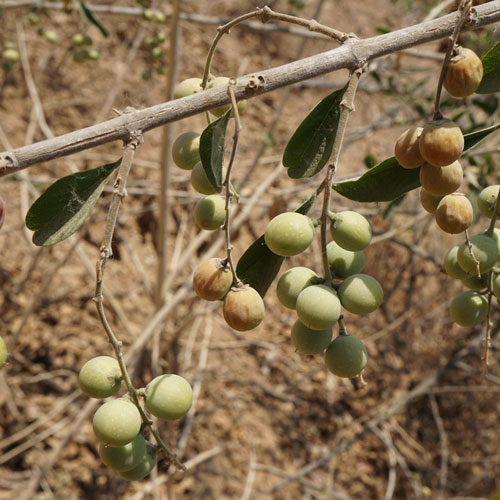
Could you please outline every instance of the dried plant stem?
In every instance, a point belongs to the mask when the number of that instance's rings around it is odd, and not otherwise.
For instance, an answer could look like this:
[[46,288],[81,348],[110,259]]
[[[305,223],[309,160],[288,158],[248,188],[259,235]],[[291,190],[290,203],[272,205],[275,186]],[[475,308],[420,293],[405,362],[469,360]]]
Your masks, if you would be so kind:
[[480,263],[479,262],[476,258],[473,252],[472,244],[471,244],[468,232],[468,230],[465,230],[465,239],[466,239],[465,243],[468,249],[470,255],[472,259],[475,264],[476,269],[476,273],[479,278],[481,277],[480,267]]

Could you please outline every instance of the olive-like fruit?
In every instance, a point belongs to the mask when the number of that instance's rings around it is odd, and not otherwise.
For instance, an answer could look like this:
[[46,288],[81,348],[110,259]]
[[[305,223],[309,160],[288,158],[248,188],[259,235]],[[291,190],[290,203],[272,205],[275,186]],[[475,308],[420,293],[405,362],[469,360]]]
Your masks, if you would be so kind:
[[219,194],[214,194],[201,199],[196,203],[194,210],[194,218],[196,223],[200,229],[209,230],[215,230],[219,228],[224,224],[226,215],[225,204],[225,200]]
[[297,315],[304,325],[315,330],[325,330],[333,326],[339,319],[341,312],[341,307],[339,299],[335,291],[331,288],[325,285],[311,285],[303,290],[298,296],[296,304]]
[[267,226],[264,237],[266,244],[271,251],[277,255],[284,256],[293,256],[302,252],[309,246],[313,239],[314,233],[314,227],[312,221],[306,216],[296,212],[286,212],[278,215],[271,220]]
[[438,226],[444,231],[451,234],[457,234],[463,232],[471,225],[473,217],[473,209],[471,204],[467,197],[463,194],[455,193],[446,196],[440,201],[436,210],[435,217]]
[[125,471],[119,472],[119,475],[124,479],[129,481],[133,481],[142,479],[148,475],[152,471],[156,464],[157,458],[156,447],[151,444],[150,442],[146,442],[146,450],[142,459],[137,466],[129,470]]
[[247,331],[255,328],[260,324],[263,319],[265,310],[264,302],[258,292],[252,287],[245,285],[246,286],[231,289],[225,297],[223,305],[223,315],[225,320],[230,327],[238,331]]
[[106,398],[116,393],[120,388],[123,382],[122,375],[118,361],[114,358],[109,356],[98,356],[87,361],[82,367],[79,373],[78,381],[80,390],[89,397],[101,399]]
[[488,287],[488,273],[484,273],[479,277],[476,275],[471,275],[461,280],[465,287],[474,290],[482,290]]
[[233,281],[233,276],[227,261],[217,258],[211,258],[211,259],[201,262],[196,269],[193,276],[193,287],[196,294],[201,298],[208,301],[214,301],[222,299],[226,295],[230,288]]
[[7,347],[3,338],[1,336],[0,338],[0,368],[4,365],[7,359],[8,354]]
[[[218,86],[223,85],[227,86],[229,82],[230,78],[226,77],[217,77],[210,80],[207,85],[207,89],[211,89]],[[217,117],[221,117],[225,113],[231,108],[231,104],[226,104],[228,105],[223,105],[210,110],[211,113]],[[246,106],[246,100],[242,100],[237,103],[237,108],[240,115],[244,110]]]
[[420,193],[420,202],[422,207],[429,213],[433,215],[435,214],[437,207],[443,196],[430,193],[423,188],[421,188]]
[[468,327],[474,326],[482,322],[486,317],[488,308],[487,301],[484,295],[482,295],[475,291],[465,291],[454,297],[450,305],[450,315],[454,322],[461,326]]
[[186,97],[191,95],[202,90],[201,83],[202,85],[202,78],[189,78],[184,80],[177,85],[174,90],[173,97],[175,99]]
[[123,446],[113,447],[115,446],[107,446],[101,442],[99,445],[98,452],[103,463],[108,467],[113,470],[121,472],[135,468],[142,460],[146,451],[146,441],[140,432],[131,442]]
[[500,301],[500,274],[494,276],[492,284],[493,286],[493,292],[498,301],[499,299]]
[[447,275],[453,278],[462,280],[470,276],[470,274],[463,270],[458,263],[458,251],[461,245],[454,245],[447,253],[444,259],[443,267]]
[[425,125],[421,134],[419,142],[419,146],[420,152],[425,161],[434,166],[441,167],[449,165],[456,161],[462,153],[464,146],[464,139],[461,129],[451,120],[445,118],[440,120],[432,121]]
[[200,135],[196,132],[185,132],[178,137],[174,142],[172,146],[172,157],[175,164],[180,168],[184,170],[191,170],[200,160],[200,154],[199,150],[200,140]]
[[[493,237],[483,233],[471,237],[470,240],[472,250],[475,259],[479,264],[479,270],[481,274],[490,270],[494,265],[498,258],[498,247]],[[457,256],[458,262],[461,268],[469,274],[477,274],[476,262],[474,261],[466,244],[462,243],[459,248]]]
[[192,389],[187,380],[180,376],[175,374],[164,374],[155,378],[147,385],[145,403],[148,410],[156,417],[163,420],[175,420],[181,418],[187,414],[192,404]]
[[2,58],[6,61],[12,63],[16,63],[19,59],[19,53],[17,49],[13,48],[9,48],[2,51]]
[[483,76],[483,65],[481,60],[472,50],[461,47],[457,47],[453,56],[450,60],[444,79],[443,84],[448,93],[453,96],[459,98],[464,98],[474,93],[479,86]]
[[295,309],[298,295],[307,287],[313,284],[313,283],[318,277],[316,273],[310,269],[305,267],[294,267],[285,272],[278,280],[276,291],[278,299],[282,305],[290,309]]
[[453,193],[460,187],[463,179],[463,171],[460,162],[456,161],[451,164],[443,167],[435,167],[428,163],[424,163],[420,170],[419,176],[422,187],[427,191],[434,195],[443,196]]
[[[197,192],[208,195],[217,193],[216,189],[213,186],[210,182],[201,161],[196,163],[191,171],[191,176],[190,181],[192,186]],[[222,173],[222,178],[224,179],[226,174],[226,170],[227,169],[223,168]]]
[[347,277],[338,290],[338,296],[343,307],[350,312],[357,314],[367,314],[378,308],[382,302],[383,298],[383,290],[379,282],[371,276],[364,274],[359,274]]
[[343,211],[330,216],[331,220],[330,230],[333,239],[338,245],[346,250],[355,251],[353,252],[364,250],[370,243],[372,235],[371,227],[367,219],[359,213],[352,211]]
[[491,219],[493,216],[496,202],[500,189],[500,185],[492,185],[483,189],[479,194],[477,200],[478,208],[481,213],[485,216]]
[[409,169],[417,168],[425,162],[425,161],[420,153],[419,146],[419,139],[423,129],[422,127],[412,127],[405,131],[396,141],[394,149],[394,155],[399,164],[404,168]]
[[343,249],[334,240],[327,245],[327,257],[329,266],[334,278],[340,279],[344,279],[352,275],[360,273],[365,264],[365,256],[362,250],[355,252]]
[[325,363],[328,370],[335,375],[341,377],[354,377],[360,374],[366,366],[368,358],[368,354],[365,346],[358,338],[350,335],[342,335],[335,338],[328,347],[325,353]]
[[328,328],[324,330],[318,330],[310,329],[299,320],[297,320],[294,324],[291,331],[291,339],[292,343],[298,352],[309,355],[317,354],[325,350],[332,340],[332,328]]

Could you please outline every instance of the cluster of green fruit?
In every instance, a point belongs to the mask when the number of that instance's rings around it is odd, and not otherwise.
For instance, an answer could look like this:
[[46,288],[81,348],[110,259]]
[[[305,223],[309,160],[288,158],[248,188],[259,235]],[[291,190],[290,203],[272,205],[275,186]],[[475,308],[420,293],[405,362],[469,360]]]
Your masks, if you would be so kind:
[[76,62],[82,62],[88,60],[92,60],[94,61],[100,59],[100,53],[96,48],[88,48],[93,45],[93,39],[89,36],[78,32],[73,35],[72,40],[73,45],[75,49],[73,53],[73,60]]
[[162,47],[166,39],[166,33],[163,31],[155,31],[152,35],[145,37],[145,43],[146,51],[149,67],[149,69],[144,70],[141,75],[142,79],[146,81],[150,80],[153,76],[154,73],[161,75],[165,73],[164,56],[164,50]]
[[[126,396],[119,399],[113,399],[103,404],[96,412],[93,418],[93,430],[99,440],[99,454],[104,464],[113,470],[117,471],[122,478],[131,481],[141,479],[148,475],[157,463],[157,448],[144,438],[142,431],[142,420],[139,408]],[[192,403],[192,390],[190,385],[184,378],[174,374],[167,374],[156,377],[144,389],[137,392],[144,397],[146,407],[152,415],[160,419],[169,421],[181,418],[189,411]],[[80,370],[78,381],[81,391],[89,397],[101,399],[109,397],[117,393],[123,382],[122,374],[117,359],[107,356],[99,356],[86,362]]]
[[161,24],[165,24],[166,22],[166,16],[163,12],[157,11],[153,11],[149,9],[145,9],[143,13],[143,18],[148,21],[154,21]]

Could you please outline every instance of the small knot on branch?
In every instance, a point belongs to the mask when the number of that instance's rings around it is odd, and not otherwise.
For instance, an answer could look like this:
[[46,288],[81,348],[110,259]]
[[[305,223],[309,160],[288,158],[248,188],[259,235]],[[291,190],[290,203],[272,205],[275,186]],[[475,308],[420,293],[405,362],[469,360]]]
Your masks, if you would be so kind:
[[261,22],[264,24],[269,22],[272,18],[273,11],[267,6],[264,7],[258,10]]

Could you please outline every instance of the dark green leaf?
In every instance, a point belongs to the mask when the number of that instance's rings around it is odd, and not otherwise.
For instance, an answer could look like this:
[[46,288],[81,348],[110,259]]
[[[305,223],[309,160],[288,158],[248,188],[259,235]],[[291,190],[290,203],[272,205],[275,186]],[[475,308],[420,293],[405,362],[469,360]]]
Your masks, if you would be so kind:
[[200,139],[200,156],[203,167],[209,181],[216,191],[220,193],[222,186],[222,172],[224,156],[224,147],[226,131],[231,113],[230,109],[223,116],[209,124],[202,133]]
[[109,32],[107,30],[98,19],[95,15],[85,4],[82,0],[80,0],[79,4],[80,4],[81,9],[84,16],[89,22],[97,27],[104,37],[108,37],[109,36]]
[[33,243],[39,246],[45,246],[54,244],[67,238],[80,228],[94,207],[110,175],[120,165],[121,159],[119,161],[90,170],[75,173],[60,179],[53,184],[33,203],[26,216],[26,225],[30,230],[35,231],[33,238]]
[[490,134],[500,128],[500,123],[487,128],[464,135],[464,152],[470,149],[475,146],[484,139]]
[[310,177],[318,173],[328,161],[331,155],[340,116],[340,104],[346,89],[346,88],[336,91],[324,98],[302,122],[286,146],[283,157],[283,165],[288,168],[288,176],[296,179],[306,177]]
[[486,53],[482,60],[483,68],[483,78],[476,92],[480,94],[486,94],[500,91],[500,41]]
[[403,202],[406,198],[406,194],[403,195],[395,199],[388,204],[383,213],[383,218],[386,219],[390,218],[392,215]]

